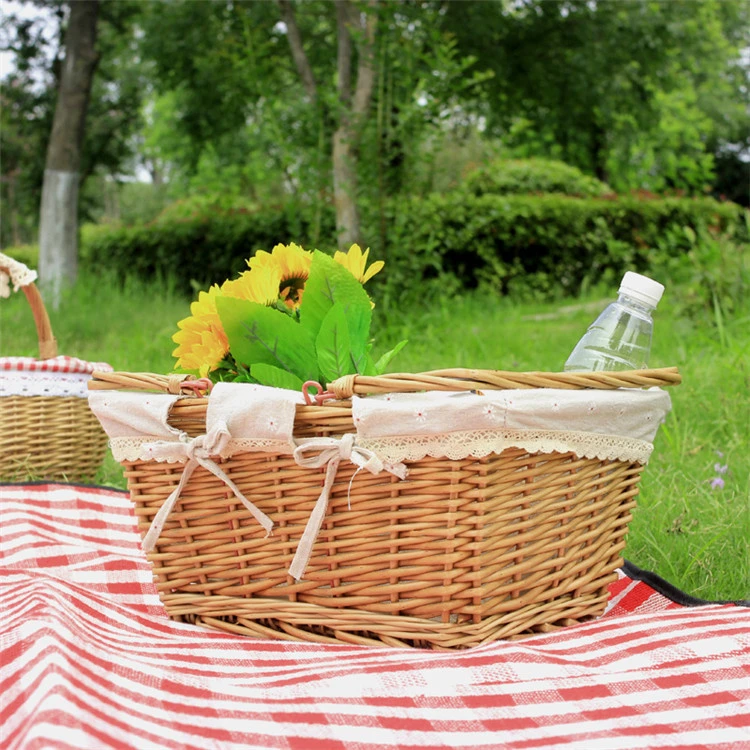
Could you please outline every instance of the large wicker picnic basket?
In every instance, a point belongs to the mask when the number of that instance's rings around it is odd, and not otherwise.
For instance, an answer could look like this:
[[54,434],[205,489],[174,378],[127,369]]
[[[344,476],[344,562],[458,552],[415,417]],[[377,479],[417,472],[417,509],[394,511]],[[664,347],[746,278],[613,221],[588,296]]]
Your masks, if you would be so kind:
[[0,255],[0,272],[7,275],[24,294],[34,320],[38,341],[39,357],[8,356],[0,357],[0,481],[43,480],[83,481],[94,479],[107,451],[107,436],[88,405],[86,384],[94,370],[102,371],[110,366],[103,363],[93,363],[72,357],[58,356],[57,344],[41,294],[32,280],[37,274],[5,255]]
[[[451,649],[529,635],[588,620],[604,613],[610,584],[615,579],[644,461],[580,455],[570,450],[531,450],[521,435],[520,446],[456,458],[428,454],[404,461],[409,473],[361,471],[364,460],[325,460],[312,466],[288,452],[245,450],[215,460],[211,467],[159,460],[123,460],[124,470],[142,535],[161,598],[171,618],[250,636],[292,640]],[[371,394],[425,393],[439,407],[443,398],[454,403],[501,396],[508,402],[534,393],[559,394],[599,400],[657,391],[669,400],[660,387],[681,382],[676,368],[615,373],[515,373],[454,369],[421,374],[344,378],[329,385],[334,400],[295,404],[293,418],[295,444],[325,445],[357,444],[357,405],[390,398]],[[149,400],[170,392],[168,424],[184,445],[204,445],[214,391],[204,395],[191,377],[125,373],[96,373],[88,386],[101,419],[121,392]],[[328,493],[304,572],[289,573],[324,491]],[[270,534],[238,499],[240,493],[275,524]]]

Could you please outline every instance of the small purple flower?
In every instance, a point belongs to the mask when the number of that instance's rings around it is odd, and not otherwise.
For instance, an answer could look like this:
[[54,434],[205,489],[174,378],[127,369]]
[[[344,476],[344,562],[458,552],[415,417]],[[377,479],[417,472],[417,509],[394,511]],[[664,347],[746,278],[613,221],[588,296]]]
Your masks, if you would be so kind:
[[714,467],[715,472],[718,474],[726,474],[728,470],[728,465],[721,465],[720,463],[716,463]]
[[711,481],[711,485],[712,489],[723,489],[725,485],[725,482],[723,478],[718,476]]

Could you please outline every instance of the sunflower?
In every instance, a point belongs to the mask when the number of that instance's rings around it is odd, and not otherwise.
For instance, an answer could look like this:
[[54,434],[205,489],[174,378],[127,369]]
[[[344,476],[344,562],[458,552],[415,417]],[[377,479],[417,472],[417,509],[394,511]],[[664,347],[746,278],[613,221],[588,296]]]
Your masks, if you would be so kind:
[[220,290],[223,295],[247,300],[267,306],[273,306],[278,301],[281,275],[277,267],[269,265],[258,267],[250,271],[241,273],[237,279],[224,282]]
[[347,253],[337,251],[334,255],[334,260],[349,270],[352,274],[359,282],[364,284],[368,281],[384,267],[384,261],[377,261],[373,263],[367,269],[367,261],[369,253],[369,248],[363,253],[361,249],[357,244],[353,244]]
[[178,359],[175,368],[198,372],[203,377],[216,368],[228,352],[229,345],[216,308],[216,297],[222,295],[218,285],[213,285],[208,292],[201,291],[197,300],[191,304],[191,316],[182,320],[178,324],[179,331],[173,335],[172,340],[179,345],[172,353]]
[[289,309],[296,310],[301,305],[305,282],[307,281],[312,260],[312,254],[294,243],[291,243],[287,246],[280,244],[275,246],[271,253],[263,251],[258,251],[247,262],[252,272],[264,268],[272,268],[278,270],[279,274],[278,297]]

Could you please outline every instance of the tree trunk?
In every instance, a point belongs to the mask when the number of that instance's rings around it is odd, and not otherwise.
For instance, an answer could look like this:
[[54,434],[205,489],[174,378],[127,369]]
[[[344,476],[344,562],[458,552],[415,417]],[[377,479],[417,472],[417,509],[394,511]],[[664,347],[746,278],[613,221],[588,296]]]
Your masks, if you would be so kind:
[[[361,243],[360,219],[357,203],[357,165],[362,122],[369,108],[375,81],[375,70],[373,54],[376,20],[374,12],[368,14],[362,42],[358,46],[357,82],[353,98],[351,92],[351,58],[352,48],[350,30],[352,9],[349,0],[336,0],[338,41],[338,90],[341,109],[338,127],[333,136],[333,175],[337,238],[338,247],[344,250],[354,243]],[[376,3],[370,2],[372,11]]]
[[352,147],[354,136],[351,126],[347,123],[342,122],[333,137],[333,175],[337,241],[338,249],[345,250],[355,243],[360,243],[360,219],[356,200],[357,184],[356,155]]
[[[350,28],[355,19],[361,18],[353,9],[350,0],[336,0],[336,11],[338,50],[337,59],[339,114],[338,120],[339,124],[333,136],[332,147],[334,198],[336,218],[337,242],[339,248],[346,249],[352,244],[360,241],[360,222],[357,204],[357,161],[362,122],[369,108],[376,76],[373,55],[376,21],[376,0],[369,0],[369,9],[363,29],[362,40],[358,45],[357,80],[355,90],[352,96],[351,71],[353,46]],[[286,27],[292,56],[309,99],[314,103],[318,103],[317,87],[312,69],[304,50],[292,3],[288,0],[276,0]]]
[[96,47],[96,31],[100,0],[71,0],[69,18],[65,38],[65,53],[52,129],[47,151],[41,202],[39,238],[39,265],[40,283],[50,304],[56,308],[59,304],[61,288],[65,284],[74,284],[77,274],[78,238],[78,225],[77,218],[80,162],[86,115],[94,73],[98,62]]
[[296,17],[290,0],[277,0],[281,13],[283,21],[287,28],[287,36],[294,61],[304,85],[308,97],[313,104],[317,102],[317,88],[313,72],[303,46],[300,32],[296,22]]

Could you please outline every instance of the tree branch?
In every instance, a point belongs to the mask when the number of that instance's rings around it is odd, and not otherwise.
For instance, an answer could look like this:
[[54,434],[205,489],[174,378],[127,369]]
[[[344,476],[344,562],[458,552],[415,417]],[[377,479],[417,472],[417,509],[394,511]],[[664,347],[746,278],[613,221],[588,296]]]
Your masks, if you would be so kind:
[[293,58],[309,99],[314,104],[317,100],[317,86],[313,72],[303,46],[301,36],[291,0],[276,0],[281,12],[282,19],[287,29],[287,34]]
[[352,41],[349,27],[351,23],[349,0],[336,0],[337,37],[338,41],[337,64],[338,92],[341,103],[348,106],[351,100],[351,73],[352,51]]
[[359,55],[357,80],[352,109],[355,118],[363,115],[369,107],[372,96],[376,74],[374,62],[374,44],[377,21],[377,5],[376,0],[370,0],[368,13],[365,20],[363,41],[357,46]]

